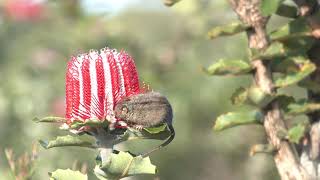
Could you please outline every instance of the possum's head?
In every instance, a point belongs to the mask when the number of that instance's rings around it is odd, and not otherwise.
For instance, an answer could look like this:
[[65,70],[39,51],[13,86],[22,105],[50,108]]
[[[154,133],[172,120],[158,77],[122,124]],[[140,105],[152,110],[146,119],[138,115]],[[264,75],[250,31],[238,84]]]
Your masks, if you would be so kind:
[[118,102],[115,108],[115,117],[121,119],[129,124],[133,124],[142,125],[146,127],[154,126],[162,123],[166,123],[171,124],[173,115],[172,114],[172,110],[171,106],[166,97],[157,92],[149,92],[135,95],[125,98]]

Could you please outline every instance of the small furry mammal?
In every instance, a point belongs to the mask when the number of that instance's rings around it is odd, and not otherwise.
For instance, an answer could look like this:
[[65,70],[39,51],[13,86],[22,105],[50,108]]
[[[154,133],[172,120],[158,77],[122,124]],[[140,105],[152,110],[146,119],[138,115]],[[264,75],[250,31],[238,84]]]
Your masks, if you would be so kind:
[[171,133],[170,137],[161,145],[142,155],[146,156],[152,152],[157,150],[169,144],[174,138],[175,134],[174,129],[172,125],[172,119],[173,117],[172,108],[169,102],[166,97],[157,92],[148,92],[144,93],[135,95],[125,98],[118,103],[115,108],[115,114],[116,118],[119,118],[124,121],[130,126],[135,127],[139,129],[151,127],[159,125],[163,123],[167,123],[167,125]]

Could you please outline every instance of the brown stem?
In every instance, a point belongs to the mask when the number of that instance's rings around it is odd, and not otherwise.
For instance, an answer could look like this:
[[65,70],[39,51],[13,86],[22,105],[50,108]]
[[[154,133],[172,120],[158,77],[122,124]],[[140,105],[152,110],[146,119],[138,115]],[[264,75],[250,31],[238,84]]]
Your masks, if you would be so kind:
[[[274,160],[280,176],[284,180],[305,180],[310,179],[308,174],[298,161],[295,148],[287,141],[281,140],[277,135],[278,132],[286,128],[281,110],[280,109],[277,102],[273,102],[270,106],[265,109],[264,124],[269,143],[275,147],[277,151],[274,155]],[[247,31],[249,47],[254,49],[263,50],[269,46],[269,41],[265,28],[269,18],[261,15],[259,8],[261,0],[229,0],[233,9],[237,14],[241,21],[253,27]],[[272,76],[267,64],[266,64],[260,59],[255,59],[252,63],[256,70],[254,76],[256,85],[267,93],[274,93],[276,90],[273,85]]]
[[[319,111],[314,113],[308,114],[309,119],[311,123],[311,129],[308,135],[304,140],[304,142],[302,145],[302,150],[300,154],[300,162],[312,177],[314,179],[320,179],[320,159],[319,155],[320,149],[320,115]],[[320,83],[320,31],[320,10],[319,12],[320,6],[316,0],[294,0],[297,5],[299,9],[300,16],[302,16],[306,18],[309,24],[312,29],[312,34],[316,40],[312,48],[308,51],[308,55],[311,61],[316,64],[317,68],[316,70],[310,77],[311,80],[317,83]],[[308,91],[308,97],[310,101],[315,102],[320,102],[320,93],[315,93],[311,91]]]

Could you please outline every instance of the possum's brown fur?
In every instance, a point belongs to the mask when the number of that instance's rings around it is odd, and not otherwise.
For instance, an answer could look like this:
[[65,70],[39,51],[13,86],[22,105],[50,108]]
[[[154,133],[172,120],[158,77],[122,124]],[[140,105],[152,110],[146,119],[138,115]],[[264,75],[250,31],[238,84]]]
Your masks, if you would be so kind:
[[172,119],[173,115],[172,112],[172,108],[166,97],[157,92],[149,92],[147,93],[139,94],[128,97],[122,100],[116,105],[115,109],[115,113],[116,117],[121,119],[129,124],[141,125],[144,127],[151,127],[163,123],[172,124]]

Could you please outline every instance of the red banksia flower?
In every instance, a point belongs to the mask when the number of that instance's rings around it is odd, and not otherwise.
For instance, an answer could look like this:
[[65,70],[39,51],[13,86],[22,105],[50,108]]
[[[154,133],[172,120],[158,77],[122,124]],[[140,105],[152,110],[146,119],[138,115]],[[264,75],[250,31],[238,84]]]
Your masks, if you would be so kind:
[[42,2],[41,1],[33,0],[6,0],[4,6],[4,11],[7,16],[11,19],[18,21],[22,21],[37,20],[41,19],[42,16],[44,12],[44,6]]
[[75,120],[84,122],[89,119],[98,119],[102,121],[106,119],[107,116],[114,117],[114,107],[122,98],[131,96],[140,92],[138,73],[135,66],[134,60],[125,51],[118,52],[114,49],[105,48],[100,50],[100,54],[98,51],[92,50],[87,54],[81,54],[76,57],[72,57],[67,66],[66,79],[66,114],[67,124],[71,123]]

